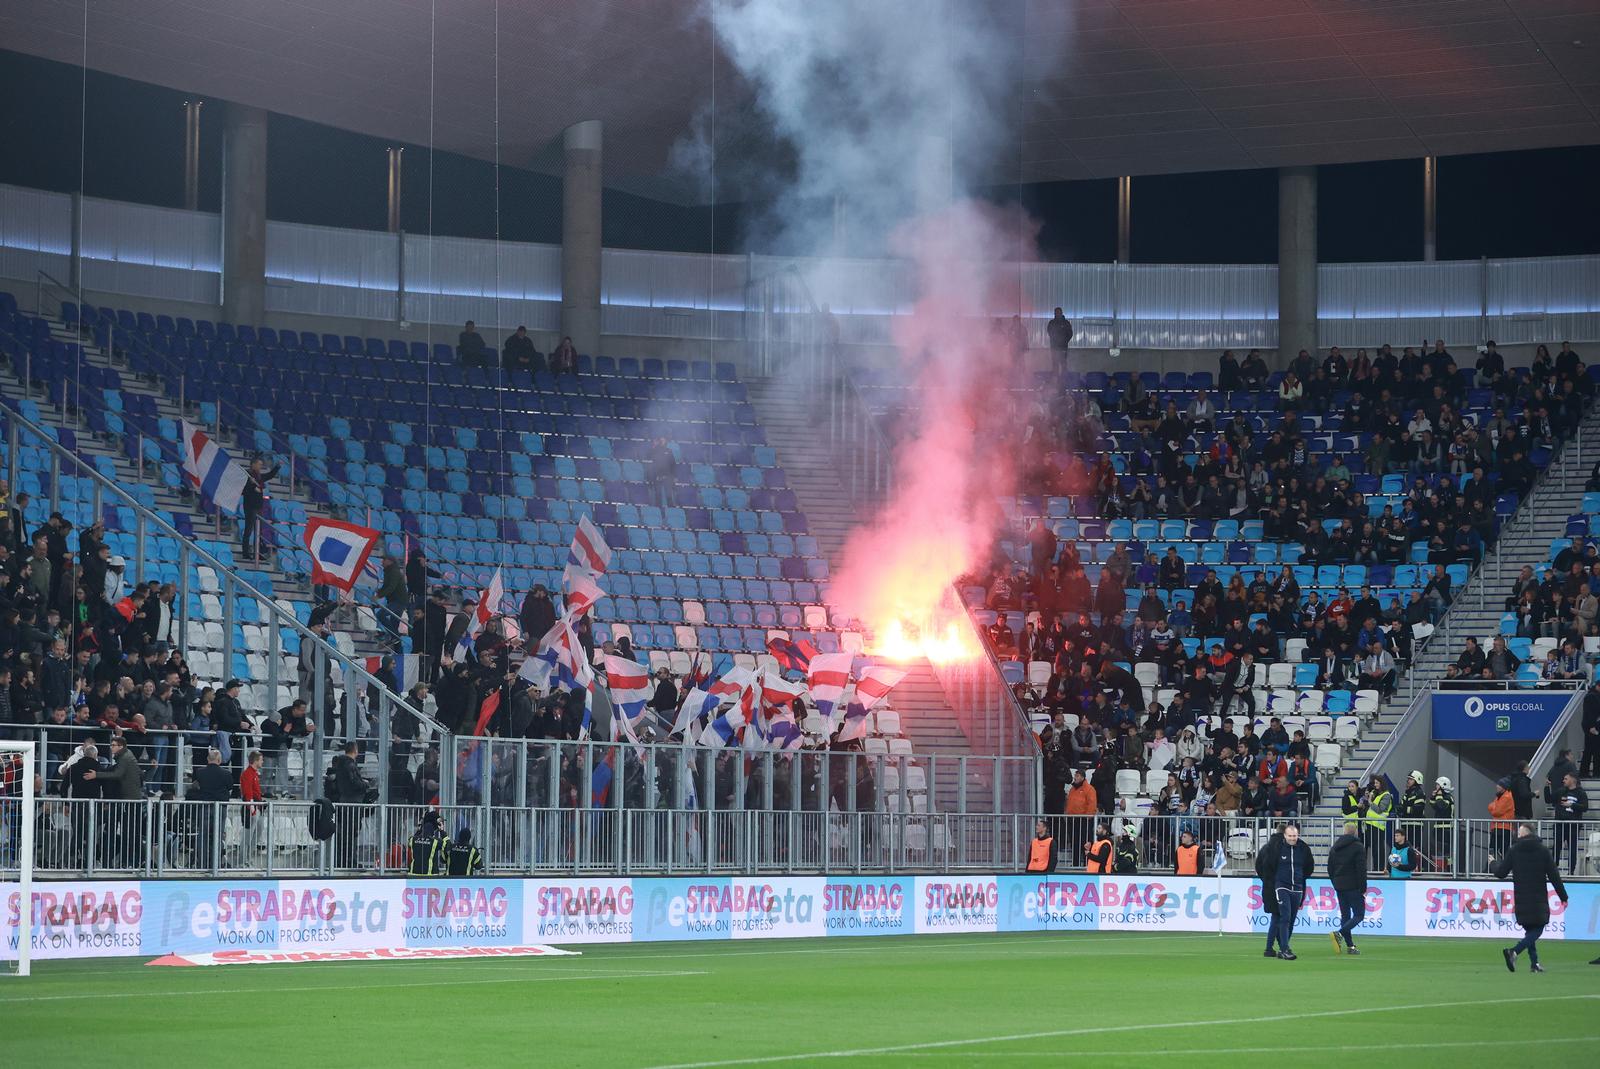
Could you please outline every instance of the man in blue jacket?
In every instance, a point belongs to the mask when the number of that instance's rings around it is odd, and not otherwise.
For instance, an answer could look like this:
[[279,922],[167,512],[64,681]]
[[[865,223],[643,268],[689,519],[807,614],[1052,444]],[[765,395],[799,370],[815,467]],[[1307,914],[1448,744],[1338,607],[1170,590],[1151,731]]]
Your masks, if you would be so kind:
[[1277,948],[1276,956],[1283,960],[1297,960],[1290,946],[1294,924],[1304,899],[1307,881],[1315,867],[1310,847],[1300,841],[1298,824],[1288,823],[1259,852],[1256,859],[1256,872],[1262,883],[1262,892],[1265,911],[1273,918],[1267,949],[1271,953],[1275,932]]

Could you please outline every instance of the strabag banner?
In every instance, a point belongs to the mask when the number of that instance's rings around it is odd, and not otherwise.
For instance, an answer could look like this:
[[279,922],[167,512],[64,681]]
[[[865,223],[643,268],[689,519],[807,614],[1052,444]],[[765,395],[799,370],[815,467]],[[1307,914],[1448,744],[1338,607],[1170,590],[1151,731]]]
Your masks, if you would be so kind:
[[[105,881],[35,883],[33,893],[33,955],[42,958],[384,950],[667,941],[988,932],[1152,931],[1206,933],[1263,932],[1267,923],[1258,882],[1239,877],[962,875],[637,878]],[[1362,934],[1504,939],[1518,934],[1509,883],[1417,879],[1372,881]],[[1552,897],[1548,939],[1600,940],[1600,885],[1571,883],[1567,905]],[[1337,896],[1325,881],[1312,880],[1299,921],[1300,931],[1327,932],[1338,926]],[[14,884],[0,884],[0,958],[16,957],[21,896]]]

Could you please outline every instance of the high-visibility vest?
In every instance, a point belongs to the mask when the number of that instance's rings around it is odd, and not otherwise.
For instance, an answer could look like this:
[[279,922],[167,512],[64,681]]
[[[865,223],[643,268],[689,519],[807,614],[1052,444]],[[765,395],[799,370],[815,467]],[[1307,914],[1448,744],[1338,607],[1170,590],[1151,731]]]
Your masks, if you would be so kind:
[[1369,805],[1365,819],[1365,823],[1369,826],[1380,830],[1386,828],[1394,802],[1393,797],[1388,791],[1381,791],[1373,797]]
[[[1110,874],[1114,860],[1114,852],[1112,840],[1108,839],[1099,839],[1092,844],[1091,855],[1088,859],[1086,871],[1090,874]],[[1104,861],[1097,861],[1093,855],[1103,851]]]
[[1198,875],[1199,844],[1185,845],[1179,844],[1177,848],[1176,863],[1176,875]]
[[1040,873],[1047,872],[1049,865],[1049,859],[1053,838],[1048,836],[1044,838],[1034,838],[1030,843],[1030,855],[1026,871]]

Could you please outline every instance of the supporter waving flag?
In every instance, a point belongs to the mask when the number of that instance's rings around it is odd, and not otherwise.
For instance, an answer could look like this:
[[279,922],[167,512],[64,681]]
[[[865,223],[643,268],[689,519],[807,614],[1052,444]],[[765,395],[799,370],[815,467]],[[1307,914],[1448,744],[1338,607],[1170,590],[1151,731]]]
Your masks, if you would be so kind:
[[501,571],[497,568],[488,587],[483,591],[469,620],[466,632],[457,646],[454,655],[458,661],[466,658],[473,640],[481,633],[488,622],[497,612],[504,596]]
[[685,742],[689,741],[690,732],[702,717],[713,718],[721,702],[721,696],[695,687],[686,693],[682,701],[671,734],[678,734]]
[[199,427],[184,420],[182,424],[183,444],[182,467],[188,482],[205,497],[209,498],[220,511],[231,514],[239,511],[247,479],[245,469],[235,461]]

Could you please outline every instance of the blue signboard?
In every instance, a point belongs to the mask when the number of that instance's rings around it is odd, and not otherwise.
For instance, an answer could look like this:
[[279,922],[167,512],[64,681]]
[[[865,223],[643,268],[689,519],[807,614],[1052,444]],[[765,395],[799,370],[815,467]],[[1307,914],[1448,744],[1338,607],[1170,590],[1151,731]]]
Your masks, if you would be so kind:
[[1573,695],[1571,691],[1465,692],[1436,691],[1432,697],[1432,737],[1434,741],[1537,742],[1546,737]]

